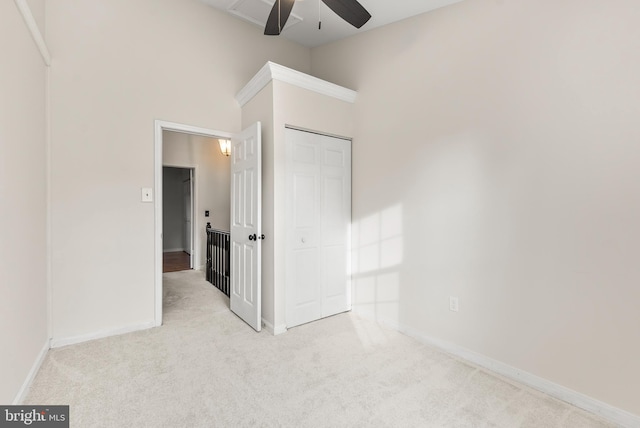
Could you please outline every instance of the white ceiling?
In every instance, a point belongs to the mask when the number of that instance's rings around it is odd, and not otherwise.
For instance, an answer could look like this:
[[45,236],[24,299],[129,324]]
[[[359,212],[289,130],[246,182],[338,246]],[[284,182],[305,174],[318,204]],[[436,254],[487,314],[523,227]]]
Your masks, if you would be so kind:
[[[283,37],[308,47],[315,47],[413,16],[427,12],[463,0],[358,0],[368,10],[372,17],[361,29],[356,29],[344,21],[319,0],[296,0],[291,16],[280,36],[264,36],[268,37]],[[268,15],[275,0],[199,0],[215,8],[226,12],[264,28]],[[318,31],[318,19],[320,15],[322,23],[322,29]]]

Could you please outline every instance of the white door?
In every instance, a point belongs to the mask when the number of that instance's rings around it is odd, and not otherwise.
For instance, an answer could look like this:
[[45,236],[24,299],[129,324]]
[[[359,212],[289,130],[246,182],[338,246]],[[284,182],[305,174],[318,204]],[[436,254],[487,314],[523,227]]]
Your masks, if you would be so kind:
[[320,199],[320,169],[321,146],[317,143],[315,134],[286,129],[285,137],[287,156],[287,177],[286,222],[287,226],[286,283],[285,289],[287,306],[286,315],[287,328],[322,318],[321,276],[319,258],[321,254]]
[[351,141],[292,129],[286,129],[287,175],[287,228],[286,318],[287,328],[350,310],[350,283],[349,278],[351,204]]
[[262,239],[261,230],[261,124],[258,122],[236,136],[232,138],[231,161],[231,228],[230,232],[231,246],[231,275],[230,309],[257,331],[261,331],[261,243]]

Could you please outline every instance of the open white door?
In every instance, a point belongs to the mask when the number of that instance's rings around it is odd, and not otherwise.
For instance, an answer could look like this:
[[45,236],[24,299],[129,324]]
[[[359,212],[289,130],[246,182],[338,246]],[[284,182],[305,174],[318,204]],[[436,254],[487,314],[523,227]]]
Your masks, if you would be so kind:
[[230,309],[257,331],[261,331],[261,242],[262,238],[261,229],[261,124],[258,122],[248,128],[232,138],[231,161],[231,228],[230,232],[231,246],[231,278]]

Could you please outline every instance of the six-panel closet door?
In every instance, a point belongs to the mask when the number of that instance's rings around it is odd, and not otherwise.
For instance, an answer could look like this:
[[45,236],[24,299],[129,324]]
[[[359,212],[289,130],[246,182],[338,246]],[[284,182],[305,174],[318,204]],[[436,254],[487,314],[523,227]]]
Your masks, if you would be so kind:
[[285,133],[287,198],[286,209],[287,238],[286,243],[286,323],[288,328],[346,311],[351,310],[349,267],[350,251],[351,195],[351,141],[319,134],[287,128]]

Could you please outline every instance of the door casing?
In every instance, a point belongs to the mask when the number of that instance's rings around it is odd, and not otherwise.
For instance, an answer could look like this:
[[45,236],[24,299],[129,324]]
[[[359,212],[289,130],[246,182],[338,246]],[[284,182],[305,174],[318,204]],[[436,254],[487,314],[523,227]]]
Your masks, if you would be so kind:
[[195,220],[194,216],[197,199],[197,196],[194,191],[194,175],[195,168],[189,168],[189,178],[183,182],[183,197],[184,207],[183,223],[184,230],[183,234],[184,242],[183,248],[190,256],[190,268],[192,269],[196,268],[195,263],[195,256],[198,252],[198,248],[195,244]]

